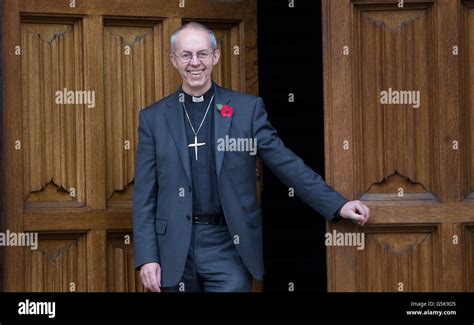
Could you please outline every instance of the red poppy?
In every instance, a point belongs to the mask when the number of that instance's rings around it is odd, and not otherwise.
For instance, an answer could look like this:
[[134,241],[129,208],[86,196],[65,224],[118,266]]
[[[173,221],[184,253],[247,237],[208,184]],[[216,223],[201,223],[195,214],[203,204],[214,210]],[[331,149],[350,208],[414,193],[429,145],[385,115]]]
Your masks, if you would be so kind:
[[224,105],[220,111],[222,117],[231,117],[233,113],[233,108],[229,106],[225,105]]

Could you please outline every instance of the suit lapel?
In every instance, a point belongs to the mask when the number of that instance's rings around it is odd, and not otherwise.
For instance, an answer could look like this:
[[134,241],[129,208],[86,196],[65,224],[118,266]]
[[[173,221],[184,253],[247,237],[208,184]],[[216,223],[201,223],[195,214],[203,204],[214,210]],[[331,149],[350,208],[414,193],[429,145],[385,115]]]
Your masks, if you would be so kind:
[[190,164],[188,147],[185,128],[184,127],[184,115],[181,104],[179,100],[180,89],[172,95],[168,104],[168,108],[165,114],[166,122],[169,129],[179,155],[180,160],[190,182],[191,182],[191,171]]
[[230,117],[222,117],[219,111],[215,105],[220,104],[227,105],[231,100],[228,93],[222,88],[215,84],[215,98],[213,107],[214,121],[214,127],[215,131],[214,134],[215,138],[213,151],[215,151],[216,163],[217,178],[219,179],[219,177],[222,167],[225,151],[221,151],[217,150],[218,144],[218,139],[224,139],[226,135],[228,135],[232,120],[232,116]]

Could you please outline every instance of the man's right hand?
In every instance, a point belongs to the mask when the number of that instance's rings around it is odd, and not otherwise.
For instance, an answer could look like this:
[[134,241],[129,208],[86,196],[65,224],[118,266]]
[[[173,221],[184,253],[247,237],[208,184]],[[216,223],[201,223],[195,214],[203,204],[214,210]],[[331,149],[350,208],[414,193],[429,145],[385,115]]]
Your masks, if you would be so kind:
[[147,289],[153,292],[161,292],[161,268],[159,263],[147,263],[142,266],[140,270],[140,276],[142,283],[145,287]]

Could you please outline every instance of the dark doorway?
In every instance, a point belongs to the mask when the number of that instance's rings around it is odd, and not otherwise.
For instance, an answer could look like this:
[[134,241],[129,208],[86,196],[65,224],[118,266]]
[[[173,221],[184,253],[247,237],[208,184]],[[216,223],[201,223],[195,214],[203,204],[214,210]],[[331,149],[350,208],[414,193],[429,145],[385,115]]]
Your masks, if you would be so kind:
[[[288,147],[304,160],[307,165],[324,177],[324,154],[322,64],[321,41],[321,10],[319,1],[294,1],[295,8],[289,8],[289,1],[258,1],[259,91],[265,102],[271,123],[277,130],[279,135]],[[326,253],[324,244],[325,220],[296,197],[289,197],[289,191],[271,172],[268,168],[264,168],[262,202],[264,214],[264,242],[266,273],[264,284],[264,291],[287,291],[293,283],[295,291],[327,291],[326,274]],[[294,102],[289,102],[290,93],[294,94]]]

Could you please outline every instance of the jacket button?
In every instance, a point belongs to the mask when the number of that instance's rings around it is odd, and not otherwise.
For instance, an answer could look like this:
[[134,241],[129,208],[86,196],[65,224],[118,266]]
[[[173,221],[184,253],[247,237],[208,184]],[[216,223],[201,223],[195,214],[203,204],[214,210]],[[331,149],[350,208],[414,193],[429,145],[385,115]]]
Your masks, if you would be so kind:
[[191,219],[190,215],[186,215],[187,220],[190,220]]
[[191,192],[191,186],[188,186],[188,191]]

